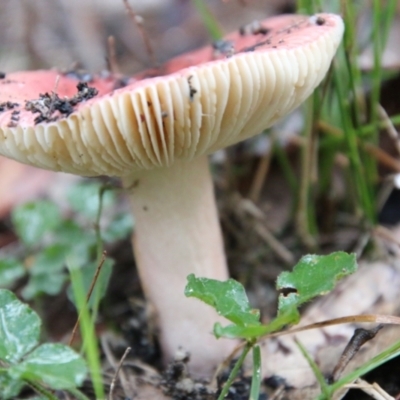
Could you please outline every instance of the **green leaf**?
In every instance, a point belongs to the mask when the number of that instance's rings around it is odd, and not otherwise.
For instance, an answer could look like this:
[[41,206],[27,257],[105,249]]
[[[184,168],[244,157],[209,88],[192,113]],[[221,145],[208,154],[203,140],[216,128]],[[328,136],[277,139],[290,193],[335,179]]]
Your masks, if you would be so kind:
[[57,243],[70,247],[74,246],[78,244],[84,240],[89,236],[85,230],[76,222],[72,220],[63,220],[55,232],[56,240],[57,238]]
[[16,363],[25,354],[31,350],[37,345],[40,332],[41,321],[37,314],[28,306],[24,304],[11,292],[5,289],[0,289],[0,359],[10,363]]
[[114,218],[106,227],[102,232],[102,237],[105,242],[114,242],[118,240],[126,238],[132,231],[133,225],[133,219],[130,213],[122,213],[115,216]]
[[41,241],[45,233],[55,228],[60,222],[60,214],[56,205],[51,202],[42,200],[44,201],[29,202],[15,208],[12,214],[12,220],[18,235],[23,242],[28,246],[35,245]]
[[[102,186],[96,182],[87,182],[88,181],[73,186],[69,191],[67,197],[70,205],[75,211],[84,215],[90,219],[94,219],[97,215],[99,209],[100,201],[100,190]],[[114,192],[110,190],[106,190],[103,194],[103,207],[108,207],[114,202],[115,196]]]
[[218,313],[229,320],[240,326],[245,327],[251,325],[260,325],[259,318],[259,311],[251,308],[243,286],[238,282],[232,279],[225,281],[221,281],[205,278],[197,278],[192,274],[187,277],[188,282],[185,288],[185,295],[188,297],[194,297],[199,299],[215,308]]
[[219,314],[232,321],[234,325],[223,326],[219,323],[214,324],[214,333],[216,337],[239,338],[250,340],[255,339],[267,334],[281,330],[285,326],[299,322],[300,316],[297,308],[305,302],[315,297],[326,293],[332,290],[338,280],[354,272],[357,267],[355,255],[342,252],[337,252],[327,256],[320,256],[312,255],[304,256],[291,272],[284,272],[278,277],[277,284],[278,289],[289,291],[289,293],[279,295],[278,316],[268,324],[262,325],[259,321],[259,314],[257,310],[251,309],[243,286],[239,283],[231,279],[225,282],[204,278],[196,278],[193,274],[188,276],[188,283],[185,289],[185,295],[189,297],[195,297],[215,308]]
[[24,379],[32,381],[42,381],[54,389],[67,389],[72,387],[76,387],[82,384],[87,372],[86,364],[81,356],[69,347],[61,344],[54,344],[48,343],[40,346],[33,351],[20,363],[11,367],[8,373],[15,379]]
[[23,384],[24,386],[23,382],[16,380],[9,376],[7,370],[3,369],[5,370],[0,370],[0,399],[8,400],[9,399],[15,399],[21,391]]
[[286,313],[315,297],[325,294],[332,290],[337,282],[344,277],[356,271],[357,268],[356,255],[343,252],[336,252],[326,256],[310,255],[303,256],[298,264],[293,268],[293,272],[284,272],[280,274],[277,280],[277,290],[284,290],[290,292],[287,294],[280,294],[278,308],[278,316],[282,313]]
[[54,244],[48,246],[43,250],[36,255],[33,263],[30,269],[30,273],[33,275],[46,274],[51,274],[62,271],[66,264],[66,256],[70,250],[70,246],[58,244]]
[[52,296],[59,294],[62,290],[63,286],[67,279],[67,273],[58,271],[54,272],[49,271],[45,273],[35,274],[30,277],[28,284],[24,287],[22,291],[22,295],[25,300],[30,300],[42,294],[46,294]]
[[0,283],[1,287],[5,287],[10,285],[16,281],[16,280],[25,275],[25,269],[21,262],[13,258],[9,258],[5,259],[0,259]]
[[23,288],[22,295],[24,299],[28,300],[32,299],[41,294],[55,295],[60,293],[68,275],[63,270],[66,265],[66,258],[70,249],[67,245],[55,244],[47,247],[35,256],[33,263],[29,271],[31,275],[28,284]]
[[83,266],[89,262],[96,255],[96,237],[94,233],[93,234],[89,233],[75,222],[70,220],[62,222],[55,233],[55,236],[58,243],[64,245],[68,250],[66,257],[68,259],[72,257],[74,260],[74,264],[78,266]]

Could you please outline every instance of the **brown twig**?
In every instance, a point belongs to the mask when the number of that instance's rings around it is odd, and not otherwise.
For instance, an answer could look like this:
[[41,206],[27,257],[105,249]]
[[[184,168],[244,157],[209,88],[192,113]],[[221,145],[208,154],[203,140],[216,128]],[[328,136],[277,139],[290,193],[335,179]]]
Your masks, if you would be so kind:
[[389,136],[393,141],[398,154],[400,154],[400,141],[399,134],[398,132],[386,111],[382,105],[378,104],[378,113],[381,119],[385,126],[385,128]]
[[113,393],[116,381],[118,377],[118,375],[122,367],[122,365],[127,356],[131,350],[131,347],[127,347],[124,353],[119,362],[112,380],[110,386],[109,396],[109,400],[112,400],[113,398]]
[[269,247],[282,261],[289,265],[293,265],[295,258],[291,251],[282,244],[270,231],[267,227],[267,222],[264,213],[250,200],[241,198],[240,195],[237,195],[237,204],[238,210],[242,211],[247,215],[252,217],[255,221],[254,225],[254,229],[257,234]]
[[118,63],[116,54],[115,37],[111,35],[107,39],[107,62],[109,71],[114,75],[117,75],[120,71]]
[[[362,145],[365,151],[375,158],[380,164],[385,166],[389,168],[395,172],[400,172],[400,162],[395,158],[380,148],[373,144],[369,143],[364,143],[361,141],[357,142]],[[324,132],[338,137],[344,137],[344,134],[342,130],[336,127],[330,125],[324,121],[319,121],[318,124],[319,128]]]
[[354,333],[343,351],[341,356],[339,360],[332,373],[332,375],[329,380],[331,384],[332,383],[337,381],[345,368],[358,352],[363,345],[374,338],[379,331],[383,328],[382,323],[373,329],[367,330],[363,328],[359,328],[355,329]]
[[385,227],[381,225],[377,225],[373,230],[372,232],[373,234],[393,243],[400,247],[400,241],[397,237],[392,231]]
[[[248,5],[249,1],[250,0],[238,0],[239,3],[243,6],[244,6]],[[228,0],[222,0],[224,4],[225,3],[227,3],[230,1]]]
[[260,160],[258,164],[256,172],[252,181],[251,186],[248,197],[255,203],[257,203],[259,199],[262,189],[268,175],[272,157],[272,149],[275,141],[275,137],[273,134],[271,137],[271,149],[267,150]]
[[[106,252],[104,251],[101,257],[101,259],[91,282],[91,284],[86,297],[86,302],[88,303],[91,297],[94,288],[103,265],[106,259]],[[71,346],[75,337],[80,322],[81,314],[79,314],[76,322],[72,331],[70,339],[68,343],[69,346]]]
[[128,14],[138,29],[150,59],[150,61],[154,67],[157,63],[155,57],[154,51],[149,38],[143,26],[143,18],[135,13],[135,12],[130,4],[129,4],[128,0],[123,0],[125,8]]

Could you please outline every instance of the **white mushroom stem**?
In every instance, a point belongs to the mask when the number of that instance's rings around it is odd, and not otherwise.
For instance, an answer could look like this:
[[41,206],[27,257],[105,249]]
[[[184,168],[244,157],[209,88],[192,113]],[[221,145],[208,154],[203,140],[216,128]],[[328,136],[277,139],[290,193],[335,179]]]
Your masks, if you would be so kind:
[[184,297],[184,290],[187,275],[193,273],[197,276],[224,280],[228,279],[228,275],[221,231],[219,223],[211,177],[206,156],[187,162],[176,162],[172,167],[150,170],[125,179],[123,184],[129,191],[135,222],[133,242],[135,257],[145,295],[157,310],[161,344],[166,361],[170,361],[179,346],[191,353],[190,369],[197,375],[207,375],[227,356],[234,345],[232,341],[221,339],[217,340],[212,333],[213,324],[221,319],[213,309],[196,299]]

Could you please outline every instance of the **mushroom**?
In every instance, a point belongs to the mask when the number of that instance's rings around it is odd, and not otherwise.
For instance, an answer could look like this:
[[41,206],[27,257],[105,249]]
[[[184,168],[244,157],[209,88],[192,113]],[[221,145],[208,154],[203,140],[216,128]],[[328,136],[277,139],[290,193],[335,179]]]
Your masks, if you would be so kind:
[[[120,177],[129,195],[135,220],[133,243],[135,258],[145,295],[157,311],[160,340],[166,361],[170,360],[178,348],[182,347],[191,353],[191,372],[204,377],[226,356],[234,344],[227,340],[217,341],[211,333],[211,327],[219,318],[211,308],[194,299],[184,298],[185,277],[190,274],[223,280],[228,278],[226,262],[211,178],[207,161],[208,154],[257,134],[277,121],[298,106],[309,96],[325,75],[342,37],[343,25],[341,18],[330,14],[320,14],[315,16],[283,15],[245,27],[209,47],[178,57],[160,68],[135,75],[124,88],[113,90],[114,80],[96,79],[87,86],[78,86],[80,92],[74,95],[77,82],[73,77],[58,75],[55,71],[12,73],[0,81],[0,103],[14,105],[0,112],[0,154],[37,167],[86,176],[108,175]],[[62,101],[65,97],[69,105],[55,107],[55,99]],[[93,86],[100,91],[95,96]]]

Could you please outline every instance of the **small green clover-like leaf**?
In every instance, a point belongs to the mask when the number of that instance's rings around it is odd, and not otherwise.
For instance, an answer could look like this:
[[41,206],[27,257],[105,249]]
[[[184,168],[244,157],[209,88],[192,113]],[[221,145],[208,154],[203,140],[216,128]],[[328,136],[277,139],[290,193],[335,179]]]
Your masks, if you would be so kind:
[[29,202],[15,208],[12,214],[12,219],[18,235],[26,245],[31,246],[40,242],[45,233],[55,228],[60,222],[61,218],[59,210],[56,205],[49,201],[43,201]]
[[36,381],[42,381],[54,389],[67,389],[81,385],[86,376],[87,370],[85,362],[81,356],[69,347],[61,344],[54,344],[48,343],[40,346],[33,351],[20,363],[11,367],[8,372],[14,379]]
[[294,267],[293,272],[284,272],[280,274],[277,280],[277,289],[290,291],[287,295],[282,294],[279,296],[278,317],[282,313],[289,313],[292,311],[295,316],[294,310],[302,304],[317,296],[325,294],[332,290],[337,282],[344,277],[355,272],[357,268],[356,255],[343,252],[336,252],[326,256],[308,255],[301,258],[298,264]]
[[96,254],[96,236],[93,234],[88,234],[87,231],[80,226],[75,222],[71,220],[64,220],[59,226],[54,235],[58,243],[68,249],[68,253],[65,257],[68,259],[72,257],[75,261],[76,265],[83,266],[87,264]]
[[10,363],[14,363],[20,360],[22,356],[31,350],[37,345],[40,332],[41,321],[37,314],[28,306],[19,301],[17,297],[11,292],[5,289],[0,289],[0,359]]
[[67,245],[58,244],[54,244],[47,247],[35,256],[32,266],[30,268],[30,278],[28,284],[23,288],[22,295],[24,299],[28,300],[32,299],[41,294],[56,295],[60,292],[67,278],[67,274],[63,270],[66,264],[66,257],[70,249]]
[[11,258],[5,259],[0,259],[0,286],[4,288],[5,287],[10,285],[16,281],[19,278],[25,275],[25,269],[21,262],[15,259]]
[[260,325],[259,318],[259,311],[251,308],[243,286],[238,282],[232,279],[225,281],[221,281],[205,278],[197,278],[192,274],[187,277],[188,282],[185,288],[185,295],[188,297],[194,297],[199,299],[215,308],[218,313],[229,320],[242,327],[253,325]]
[[88,235],[86,230],[81,227],[78,223],[72,220],[68,219],[62,221],[54,233],[57,241],[57,243],[70,247],[74,246],[80,243],[93,235]]
[[[84,182],[73,186],[69,191],[67,196],[71,207],[77,212],[82,214],[91,219],[96,217],[99,209],[100,193],[101,185],[96,182]],[[106,190],[102,196],[103,207],[109,206],[113,203],[115,196],[114,192],[110,190]]]
[[53,272],[49,271],[48,273],[44,272],[39,274],[35,274],[31,276],[27,285],[23,288],[22,293],[22,297],[26,300],[30,300],[42,294],[46,294],[52,296],[56,295],[60,293],[67,279],[67,275],[65,272],[57,271]]
[[8,375],[8,372],[5,368],[4,370],[0,370],[0,398],[6,400],[10,399],[14,399],[17,397],[21,390],[23,385],[23,382],[14,379]]
[[59,244],[54,244],[48,246],[39,253],[35,255],[33,263],[30,268],[31,275],[37,275],[45,273],[50,274],[61,271],[65,267],[66,263],[66,256],[70,250],[70,246]]
[[116,215],[113,219],[105,228],[102,232],[102,237],[105,242],[114,242],[118,240],[122,239],[126,237],[131,233],[133,225],[133,220],[131,214],[127,213],[122,213]]

